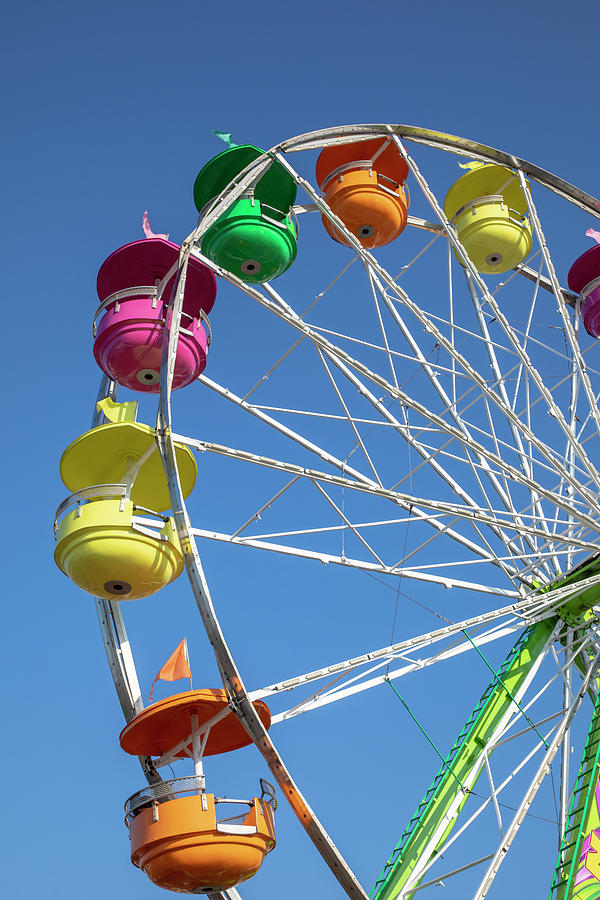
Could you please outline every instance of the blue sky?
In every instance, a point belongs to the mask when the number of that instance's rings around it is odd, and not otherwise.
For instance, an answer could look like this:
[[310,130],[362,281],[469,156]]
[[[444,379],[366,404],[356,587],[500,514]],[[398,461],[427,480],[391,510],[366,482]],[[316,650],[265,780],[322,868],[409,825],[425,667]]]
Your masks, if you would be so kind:
[[[141,215],[148,208],[153,228],[180,242],[196,224],[191,188],[201,165],[223,148],[212,129],[231,131],[235,140],[268,147],[291,136],[331,125],[370,122],[410,123],[469,137],[532,161],[598,196],[597,65],[589,45],[599,26],[598,8],[588,3],[446,4],[276,3],[107,2],[100,5],[35,3],[6,10],[1,59],[4,100],[3,187],[5,539],[7,535],[3,653],[7,803],[3,840],[10,864],[2,870],[8,895],[15,898],[151,898],[160,894],[130,863],[120,804],[143,783],[137,763],[118,749],[121,713],[113,691],[91,599],[65,580],[52,561],[51,516],[66,492],[58,476],[59,455],[70,441],[89,427],[99,374],[90,349],[97,268],[114,249],[141,236]],[[214,545],[200,545],[218,611],[251,688],[388,643],[396,592],[362,575]],[[274,737],[315,807],[369,889],[438,764],[394,698],[370,693],[282,726]],[[146,697],[155,673],[185,633],[189,639],[195,686],[216,686],[219,677],[184,578],[161,594],[126,607],[126,619]],[[221,285],[214,312],[215,352],[206,375],[247,385],[289,340],[267,316]],[[342,896],[283,804],[279,805],[279,847],[243,893],[244,898],[277,897]],[[487,681],[486,671],[458,660],[449,683],[429,672],[406,689],[443,746],[451,742]],[[200,457],[194,511],[205,528],[243,519],[264,497],[263,483]],[[263,430],[236,418],[195,384],[174,400],[185,433],[262,451]],[[285,282],[292,295],[312,297],[343,267],[348,253],[306,229],[312,269]],[[250,796],[266,767],[250,747],[206,766],[215,791]],[[562,283],[571,260],[588,246],[582,232],[593,222],[578,213],[554,223]],[[527,885],[531,896],[542,896],[550,879],[555,833],[545,822],[526,839],[548,866],[548,879]],[[439,623],[420,608],[407,603],[395,634],[418,634]],[[301,359],[290,381],[317,390]],[[466,597],[456,619],[478,610],[478,598]],[[413,597],[437,608],[438,598],[416,588]],[[144,402],[139,418],[152,422],[151,403]],[[454,703],[439,703],[447,690]]]

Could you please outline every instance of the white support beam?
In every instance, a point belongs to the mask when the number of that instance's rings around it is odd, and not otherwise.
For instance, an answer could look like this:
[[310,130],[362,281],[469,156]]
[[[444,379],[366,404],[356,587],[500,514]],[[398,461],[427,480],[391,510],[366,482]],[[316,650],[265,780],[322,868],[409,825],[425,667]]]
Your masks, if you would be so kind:
[[440,585],[447,589],[458,588],[497,596],[518,598],[522,595],[517,591],[454,578],[449,575],[442,576],[414,569],[406,569],[399,566],[387,566],[372,562],[315,551],[306,550],[301,548],[242,537],[235,538],[231,535],[192,527],[192,534],[198,537],[228,543],[239,546],[266,550],[284,555],[297,557],[320,562],[324,564],[332,564],[377,573],[400,576],[404,578]]
[[[279,460],[243,450],[207,442],[176,433],[174,440],[199,450],[211,452],[296,475],[386,498],[437,528],[461,543],[475,549],[477,545],[435,520],[430,523],[425,509],[496,528],[505,528],[519,534],[527,534],[546,538],[548,534],[541,529],[510,518],[501,518],[502,512],[498,510],[487,511],[484,507],[459,504],[380,487],[374,482],[357,481],[330,473],[308,468],[288,461]],[[580,549],[590,550],[595,549],[596,544],[581,541],[573,537],[565,537],[565,541]],[[595,521],[578,512],[578,516],[594,533],[598,527]],[[498,563],[498,558],[479,547],[479,554],[491,562]],[[555,539],[560,542],[560,534]]]
[[[474,638],[472,643],[468,641],[463,642],[459,645],[430,657],[416,660],[400,668],[395,669],[350,686],[337,688],[329,694],[322,695],[318,694],[304,702],[298,704],[290,709],[272,716],[271,723],[275,724],[295,717],[301,714],[320,708],[378,686],[439,662],[448,660],[469,651],[473,650],[473,644],[478,647],[507,636],[521,630],[521,625],[511,625],[496,631],[492,634]],[[386,665],[384,660],[379,666]]]

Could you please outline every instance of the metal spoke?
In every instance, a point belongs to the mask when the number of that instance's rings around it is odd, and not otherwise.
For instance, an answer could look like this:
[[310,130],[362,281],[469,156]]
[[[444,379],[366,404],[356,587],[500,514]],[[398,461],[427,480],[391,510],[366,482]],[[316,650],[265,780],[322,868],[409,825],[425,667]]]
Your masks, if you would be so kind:
[[[600,478],[568,425],[561,410],[546,387],[542,377],[521,345],[516,338],[514,330],[511,326],[481,277],[476,271],[457,238],[454,230],[446,218],[435,197],[430,190],[415,161],[410,158],[399,139],[394,137],[394,142],[407,162],[412,172],[439,219],[462,262],[481,291],[494,315],[502,327],[512,347],[523,361],[540,394],[546,401],[550,414],[556,419],[569,441],[573,443],[578,456],[582,459],[590,477],[599,488]],[[563,299],[557,281],[555,291]],[[524,175],[519,171],[519,175],[522,180]],[[556,279],[554,274],[553,286]]]

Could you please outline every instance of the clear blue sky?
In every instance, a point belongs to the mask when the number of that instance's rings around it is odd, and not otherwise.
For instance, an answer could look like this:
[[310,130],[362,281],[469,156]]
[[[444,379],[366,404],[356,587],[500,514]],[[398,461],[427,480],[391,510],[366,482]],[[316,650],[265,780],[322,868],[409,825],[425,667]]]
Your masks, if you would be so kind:
[[[4,442],[5,581],[3,631],[5,788],[2,843],[8,860],[1,877],[11,898],[144,900],[160,894],[130,863],[120,804],[143,783],[139,768],[117,746],[122,720],[100,640],[92,600],[65,580],[52,561],[52,515],[66,493],[58,474],[59,455],[70,441],[88,428],[98,380],[90,339],[97,268],[110,251],[141,236],[141,215],[147,207],[153,228],[181,241],[195,225],[192,184],[203,163],[223,148],[211,130],[231,131],[235,140],[268,147],[286,138],[326,126],[369,121],[422,125],[472,138],[530,160],[599,195],[596,39],[600,17],[597,5],[587,2],[425,3],[277,3],[107,2],[93,5],[67,2],[14,5],[5,12],[1,48],[3,121]],[[384,687],[385,698],[350,701],[281,726],[275,737],[301,784],[368,890],[437,766],[438,761]],[[365,577],[241,552],[233,556],[212,545],[201,549],[220,614],[251,689],[388,642],[395,594]],[[184,578],[160,595],[130,605],[125,612],[146,697],[154,674],[185,633],[190,643],[195,686],[216,686],[219,678]],[[342,896],[282,802],[279,817],[280,844],[259,877],[242,889],[244,899]],[[449,690],[444,674],[411,683],[410,694],[443,747],[451,742],[488,678],[456,662]],[[212,378],[261,370],[263,334],[230,289],[219,295],[213,320],[218,343]],[[188,432],[261,450],[259,430],[238,431],[233,419],[220,421],[213,401],[196,384],[176,400]],[[251,485],[222,467],[216,484],[204,476],[200,457],[196,510],[203,524],[230,508],[239,523],[255,501]],[[210,784],[216,792],[251,796],[265,765],[252,748],[207,764]],[[315,272],[311,296],[343,265],[343,252],[328,242]],[[543,824],[527,839],[551,866],[554,852],[552,825]],[[587,246],[581,232],[564,234],[562,281],[569,261]],[[418,633],[437,624],[411,607],[400,634]],[[515,895],[544,896],[551,875],[524,885],[515,875]],[[432,709],[428,697],[441,698],[453,696],[453,713]],[[456,619],[478,607],[470,597]],[[449,884],[444,897],[460,897]]]

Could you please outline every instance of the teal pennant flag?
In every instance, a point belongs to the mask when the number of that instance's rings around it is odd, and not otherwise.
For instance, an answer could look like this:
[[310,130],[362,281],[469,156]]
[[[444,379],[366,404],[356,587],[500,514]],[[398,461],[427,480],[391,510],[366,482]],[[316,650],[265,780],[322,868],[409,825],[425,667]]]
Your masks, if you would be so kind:
[[239,146],[239,145],[232,141],[232,134],[216,130],[213,130],[213,134],[226,143],[229,149]]

